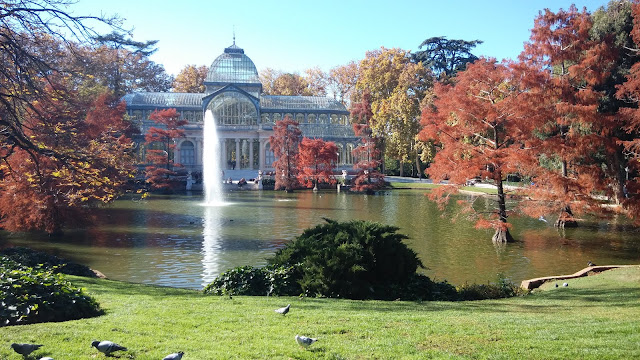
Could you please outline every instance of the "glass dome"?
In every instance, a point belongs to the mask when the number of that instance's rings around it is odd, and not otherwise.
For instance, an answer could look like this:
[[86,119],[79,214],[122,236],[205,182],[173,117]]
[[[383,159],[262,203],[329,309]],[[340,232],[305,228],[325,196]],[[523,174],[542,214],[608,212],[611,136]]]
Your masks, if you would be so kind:
[[244,50],[236,46],[235,42],[231,47],[225,48],[224,53],[216,58],[210,67],[205,83],[237,83],[248,84],[255,83],[260,84],[258,72],[255,65],[251,59],[244,54]]

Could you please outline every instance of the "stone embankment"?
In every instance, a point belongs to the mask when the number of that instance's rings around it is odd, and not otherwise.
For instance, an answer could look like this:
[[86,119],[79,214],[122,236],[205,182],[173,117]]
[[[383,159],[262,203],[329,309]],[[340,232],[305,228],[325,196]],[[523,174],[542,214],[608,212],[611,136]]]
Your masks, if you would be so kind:
[[523,289],[530,290],[537,288],[547,281],[555,281],[560,280],[573,279],[581,277],[590,275],[604,271],[617,268],[629,267],[638,266],[636,265],[607,265],[605,266],[590,266],[570,275],[565,275],[542,277],[528,280],[524,280],[521,282],[521,286]]

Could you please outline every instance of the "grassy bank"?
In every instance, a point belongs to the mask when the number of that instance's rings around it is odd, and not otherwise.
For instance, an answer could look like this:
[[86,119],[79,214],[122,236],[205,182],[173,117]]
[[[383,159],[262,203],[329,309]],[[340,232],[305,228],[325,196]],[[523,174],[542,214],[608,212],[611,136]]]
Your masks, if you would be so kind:
[[[124,359],[161,359],[167,354],[181,350],[185,352],[184,359],[423,359],[428,358],[557,359],[623,359],[640,358],[640,335],[637,324],[640,313],[640,267],[607,271],[599,275],[568,281],[569,287],[547,285],[530,296],[500,300],[469,302],[402,302],[356,301],[331,299],[203,296],[200,292],[95,279],[71,277],[73,284],[83,287],[101,303],[107,314],[93,319],[0,328],[0,359],[22,359],[8,346],[13,342],[35,342],[45,345],[32,355],[34,360],[46,355],[58,359],[105,358],[89,345],[92,339],[111,340],[130,348],[119,355]],[[295,334],[319,337],[319,341],[307,350],[301,349],[294,341]],[[291,302],[291,312],[285,317],[272,311]]]

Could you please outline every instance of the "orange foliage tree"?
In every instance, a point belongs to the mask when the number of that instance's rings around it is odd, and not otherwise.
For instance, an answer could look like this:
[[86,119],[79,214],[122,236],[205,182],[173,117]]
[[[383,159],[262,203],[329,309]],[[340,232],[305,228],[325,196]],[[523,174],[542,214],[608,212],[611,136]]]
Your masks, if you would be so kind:
[[148,117],[162,127],[150,127],[145,136],[145,143],[147,147],[146,156],[147,161],[150,165],[145,168],[147,180],[154,189],[167,189],[171,188],[173,182],[172,177],[176,176],[175,167],[180,167],[181,165],[174,162],[174,151],[176,147],[175,140],[184,136],[184,130],[179,127],[189,123],[185,120],[180,118],[180,115],[175,108],[161,110],[156,110]]
[[290,192],[299,185],[297,180],[299,171],[298,157],[299,145],[303,134],[299,128],[299,123],[286,116],[283,120],[277,121],[273,128],[273,134],[269,139],[270,146],[276,158],[273,164],[275,171],[275,189],[278,190],[284,189],[285,191]]
[[[640,178],[637,177],[640,172],[640,111],[638,107],[640,100],[640,62],[636,62],[631,67],[624,83],[618,87],[617,97],[633,105],[628,108],[624,108],[619,110],[621,117],[625,122],[623,128],[624,132],[630,135],[629,137],[620,142],[628,159],[625,171],[626,175],[624,189],[625,196],[622,203],[629,216],[637,221],[640,221]],[[634,1],[631,5],[631,9],[633,20],[633,28],[631,32],[631,36],[637,48],[640,48],[640,2]]]
[[603,210],[594,194],[607,191],[606,177],[596,156],[606,150],[607,139],[605,130],[611,126],[609,116],[598,111],[599,101],[604,95],[598,88],[608,76],[612,56],[607,42],[598,42],[590,39],[591,17],[585,10],[579,12],[574,5],[567,10],[561,10],[556,13],[546,10],[536,18],[530,41],[519,59],[533,71],[528,71],[537,77],[531,84],[531,91],[538,94],[538,107],[532,112],[537,115],[527,121],[536,121],[537,142],[531,149],[537,153],[537,160],[528,171],[534,178],[534,185],[530,187],[523,210],[531,216],[554,213],[560,214],[555,224],[559,227],[576,226],[575,213],[596,212]]
[[89,213],[86,209],[98,204],[111,202],[121,194],[134,172],[132,151],[133,143],[125,134],[130,131],[128,122],[124,120],[125,104],[104,94],[90,104],[83,103],[72,90],[68,90],[63,79],[58,84],[49,83],[38,101],[23,115],[24,133],[41,149],[55,149],[55,156],[49,151],[38,152],[16,146],[3,148],[4,161],[0,166],[2,177],[0,184],[0,226],[11,231],[43,230],[49,233],[60,233],[65,226],[81,224],[88,219]]
[[438,200],[443,206],[448,200],[450,194],[466,184],[468,179],[479,177],[485,179],[491,179],[496,185],[498,195],[495,208],[487,213],[475,211],[471,202],[461,202],[464,212],[472,214],[477,218],[476,227],[496,229],[492,241],[499,243],[513,241],[509,229],[505,190],[503,184],[508,174],[516,171],[516,165],[527,154],[522,148],[532,130],[531,124],[519,110],[522,93],[514,82],[513,71],[508,65],[496,63],[495,59],[480,59],[457,74],[455,86],[438,83],[435,88],[435,100],[432,108],[423,110],[422,119],[423,129],[419,135],[423,141],[433,141],[438,149],[433,162],[426,172],[436,183],[448,180],[448,186],[442,186],[430,192],[430,197]]
[[327,142],[321,139],[311,139],[304,137],[299,146],[298,163],[300,170],[298,176],[299,182],[308,187],[317,190],[317,186],[319,182],[324,182],[332,184],[336,182],[333,173],[338,156],[338,147],[332,142]]
[[371,97],[369,93],[365,91],[362,96],[362,100],[354,105],[351,110],[351,114],[355,135],[361,137],[360,143],[353,151],[353,156],[356,161],[353,166],[358,172],[353,182],[352,191],[361,192],[372,192],[384,186],[384,176],[379,170],[382,163],[381,157],[381,153],[377,139],[373,137],[370,122],[373,115],[371,107]]

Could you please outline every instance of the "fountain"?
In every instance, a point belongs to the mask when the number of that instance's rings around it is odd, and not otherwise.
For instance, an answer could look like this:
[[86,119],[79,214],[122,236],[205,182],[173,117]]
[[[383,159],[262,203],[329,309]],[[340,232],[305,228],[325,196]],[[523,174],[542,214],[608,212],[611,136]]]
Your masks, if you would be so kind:
[[206,110],[204,119],[203,142],[203,156],[202,160],[203,168],[203,183],[205,195],[205,205],[214,206],[223,204],[221,170],[220,142],[217,133],[216,124],[211,110]]

